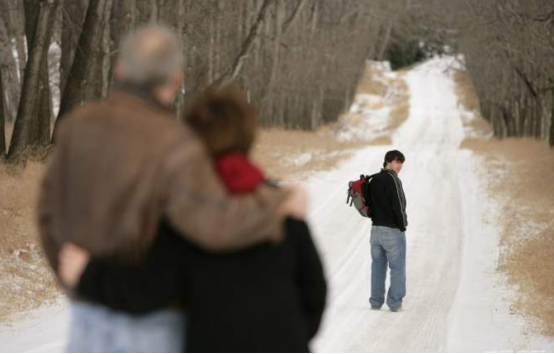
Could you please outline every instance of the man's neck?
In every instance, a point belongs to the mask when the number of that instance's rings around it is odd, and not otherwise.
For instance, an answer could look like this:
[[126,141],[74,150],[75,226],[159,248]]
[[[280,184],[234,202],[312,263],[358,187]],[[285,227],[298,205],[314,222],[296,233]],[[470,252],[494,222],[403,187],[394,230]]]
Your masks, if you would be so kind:
[[115,90],[122,90],[137,96],[144,100],[148,101],[163,109],[168,110],[170,109],[170,106],[163,101],[155,91],[149,90],[134,84],[126,82],[116,82]]

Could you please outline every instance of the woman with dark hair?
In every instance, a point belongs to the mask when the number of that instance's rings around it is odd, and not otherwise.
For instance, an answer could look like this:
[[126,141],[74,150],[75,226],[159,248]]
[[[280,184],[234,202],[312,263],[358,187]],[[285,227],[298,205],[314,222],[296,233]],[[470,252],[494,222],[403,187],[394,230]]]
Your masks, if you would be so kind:
[[[280,244],[262,243],[241,251],[213,254],[201,249],[177,234],[168,222],[162,222],[159,235],[145,261],[140,266],[126,266],[99,259],[92,259],[82,250],[72,245],[65,246],[60,255],[60,277],[81,296],[115,309],[142,314],[167,306],[177,296],[187,312],[186,343],[184,350],[196,352],[307,352],[310,340],[318,330],[325,304],[326,294],[326,283],[321,262],[306,222],[288,217],[284,222],[285,238]],[[266,181],[262,171],[248,158],[256,135],[256,117],[254,109],[241,90],[234,86],[228,86],[221,89],[211,88],[202,93],[195,99],[185,117],[185,122],[200,136],[214,160],[214,166],[230,194],[249,194]]]

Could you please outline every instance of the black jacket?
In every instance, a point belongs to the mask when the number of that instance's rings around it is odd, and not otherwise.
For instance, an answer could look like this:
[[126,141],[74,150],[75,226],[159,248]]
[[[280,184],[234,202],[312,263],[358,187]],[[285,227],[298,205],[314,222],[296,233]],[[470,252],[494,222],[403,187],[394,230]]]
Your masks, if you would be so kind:
[[370,189],[371,212],[373,225],[379,226],[383,226],[400,229],[401,231],[405,231],[408,224],[406,209],[406,200],[401,182],[396,173],[390,170],[382,169],[381,172],[374,176],[369,185]]
[[99,302],[115,309],[135,313],[141,313],[167,306],[178,296],[188,313],[186,341],[186,350],[196,352],[308,352],[308,342],[316,333],[320,323],[326,300],[326,285],[321,262],[305,222],[288,218],[285,223],[286,236],[283,242],[277,245],[265,243],[237,252],[213,255],[201,250],[176,233],[168,223],[164,223],[156,242],[143,265],[136,267],[117,265],[99,260],[91,260],[80,281],[78,292],[90,300]]

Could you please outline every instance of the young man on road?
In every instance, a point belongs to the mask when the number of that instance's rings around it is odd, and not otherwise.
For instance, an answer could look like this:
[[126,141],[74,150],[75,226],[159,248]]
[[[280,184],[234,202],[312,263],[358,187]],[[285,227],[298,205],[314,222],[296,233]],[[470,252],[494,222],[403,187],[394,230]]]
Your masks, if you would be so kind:
[[406,200],[401,181],[398,176],[406,159],[400,151],[394,150],[386,153],[382,171],[374,177],[370,184],[372,215],[373,224],[370,238],[372,260],[371,275],[371,296],[369,300],[372,309],[380,309],[385,301],[385,282],[387,270],[387,266],[390,267],[391,284],[387,294],[386,302],[391,311],[396,312],[402,309],[402,301],[406,293],[406,242],[405,233],[407,225]]

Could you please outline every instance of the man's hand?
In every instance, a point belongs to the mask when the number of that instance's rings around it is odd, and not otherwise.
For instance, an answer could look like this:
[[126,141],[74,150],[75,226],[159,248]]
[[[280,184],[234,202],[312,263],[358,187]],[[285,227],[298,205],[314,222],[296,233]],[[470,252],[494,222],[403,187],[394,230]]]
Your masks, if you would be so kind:
[[89,261],[90,257],[89,253],[85,250],[73,244],[69,243],[63,246],[59,254],[59,260],[58,271],[61,282],[66,286],[72,289],[74,289],[77,285],[83,272]]

